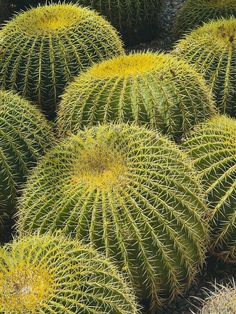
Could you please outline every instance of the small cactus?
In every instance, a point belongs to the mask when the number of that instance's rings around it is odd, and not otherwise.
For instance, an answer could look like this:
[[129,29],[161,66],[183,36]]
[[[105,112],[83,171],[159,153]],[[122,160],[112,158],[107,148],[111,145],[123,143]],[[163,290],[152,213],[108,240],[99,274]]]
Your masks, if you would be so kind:
[[236,262],[236,185],[235,181],[236,175],[236,120],[222,116],[214,118],[207,122],[197,127],[187,139],[183,146],[188,154],[192,159],[195,167],[200,173],[206,193],[209,206],[212,211],[210,224],[212,231],[212,250],[214,254],[229,262]]
[[222,17],[227,18],[232,16],[236,16],[236,0],[187,0],[186,2],[177,14],[177,17],[175,22],[174,29],[175,36],[179,37],[183,34],[200,26],[205,22],[209,22],[209,20],[215,20]]
[[120,269],[130,277],[139,298],[149,300],[154,308],[165,298],[171,299],[191,284],[199,267],[203,263],[207,234],[204,217],[206,210],[197,178],[186,157],[175,144],[153,131],[140,127],[124,125],[106,125],[92,128],[67,138],[45,157],[30,178],[19,205],[19,219],[17,224],[20,235],[37,230],[41,233],[60,229],[86,242],[92,242],[95,247],[116,262]]
[[139,125],[147,125],[157,129],[175,138],[179,138],[195,124],[203,121],[215,113],[212,97],[210,92],[201,76],[196,73],[190,66],[182,61],[179,61],[167,54],[141,53],[124,56],[120,56],[102,63],[94,66],[86,72],[81,74],[77,79],[68,86],[59,107],[58,118],[58,127],[59,135],[62,136],[70,132],[75,133],[81,128],[107,122],[134,122]]
[[195,66],[196,70],[203,74],[205,78],[209,83],[213,92],[215,95],[218,108],[221,113],[236,116],[236,83],[235,79],[236,63],[236,19],[232,18],[227,20],[222,19],[208,23],[191,33],[177,44],[173,54],[178,56],[191,64]]
[[236,286],[234,281],[233,279],[231,284],[225,285],[219,284],[213,285],[214,291],[208,291],[208,295],[207,299],[203,302],[203,306],[201,310],[196,313],[199,314],[235,314],[236,312]]
[[1,51],[0,66],[0,86],[5,89],[12,89],[39,105],[44,113],[50,117],[54,116],[55,109],[58,102],[58,98],[63,91],[65,86],[73,77],[92,64],[119,54],[123,53],[123,49],[122,44],[116,32],[111,25],[93,11],[70,4],[51,4],[29,10],[20,14],[4,26],[1,32],[0,51]]
[[114,314],[118,313],[123,314],[137,314],[138,312],[132,292],[115,268],[110,262],[98,254],[95,250],[90,247],[82,245],[77,242],[64,238],[60,235],[54,236],[45,235],[45,236],[34,235],[16,240],[0,249],[0,312],[7,314],[15,313],[20,314],[32,313],[37,314],[51,313],[76,314],[81,313],[92,314],[99,313],[106,314],[110,313]]
[[0,212],[1,210],[0,219],[14,210],[17,197],[30,169],[35,165],[38,160],[51,146],[54,141],[51,128],[50,127],[36,108],[26,101],[10,92],[0,91]]

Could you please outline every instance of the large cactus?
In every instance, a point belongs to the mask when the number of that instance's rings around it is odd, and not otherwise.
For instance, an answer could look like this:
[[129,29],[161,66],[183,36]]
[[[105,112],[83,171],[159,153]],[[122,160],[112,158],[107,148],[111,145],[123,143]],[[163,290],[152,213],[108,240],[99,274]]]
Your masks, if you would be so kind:
[[116,32],[111,25],[93,11],[70,4],[52,4],[32,9],[20,14],[11,21],[2,29],[1,34],[0,49],[1,53],[0,64],[0,87],[7,89],[12,89],[17,90],[20,94],[37,103],[47,115],[53,116],[58,99],[66,84],[83,69],[101,60],[123,53],[122,44]]
[[188,154],[193,160],[194,165],[200,172],[205,189],[209,205],[212,210],[211,218],[212,240],[212,251],[217,255],[227,261],[236,262],[236,181],[236,120],[231,119],[223,116],[212,118],[209,122],[208,122],[197,127],[184,144],[184,146]]
[[47,123],[42,115],[29,103],[18,96],[8,92],[0,91],[0,210],[1,208],[0,221],[5,214],[9,214],[15,207],[16,199],[29,171],[52,144],[54,141],[50,126]]
[[183,62],[176,59],[169,55],[149,53],[139,53],[126,56],[121,56],[94,66],[86,72],[81,74],[67,89],[60,104],[59,109],[58,127],[60,135],[64,135],[69,132],[77,132],[80,128],[106,122],[129,122],[133,121],[138,124],[145,124],[157,129],[176,138],[180,137],[197,123],[204,120],[214,114],[214,106],[210,92],[201,76],[198,75],[190,66]]
[[90,247],[82,245],[59,235],[55,236],[46,235],[42,236],[35,235],[16,240],[0,249],[0,312],[6,314],[21,314],[32,313],[37,314],[60,313],[67,314],[80,313],[93,314],[97,313],[108,314],[134,314],[138,313],[132,292],[114,266],[107,260]]
[[182,40],[177,44],[174,54],[184,59],[191,64],[195,66],[196,69],[204,75],[206,80],[210,83],[212,89],[216,97],[218,107],[221,113],[226,113],[232,116],[236,116],[236,83],[235,79],[236,65],[236,19],[232,18],[227,20],[221,19],[217,21],[210,22],[189,34],[186,38]]
[[198,181],[186,157],[173,143],[154,132],[139,127],[123,125],[95,127],[68,138],[48,154],[31,177],[20,203],[19,210],[18,228],[21,234],[38,230],[42,233],[59,229],[76,237],[92,243],[97,248],[115,261],[122,271],[128,274],[133,283],[138,296],[142,299],[148,298],[154,307],[164,298],[172,298],[189,286],[203,260],[207,233],[204,220],[205,207]]
[[187,0],[183,7],[178,12],[174,28],[175,35],[180,36],[184,33],[200,26],[205,22],[223,17],[228,18],[232,16],[236,16],[236,0]]

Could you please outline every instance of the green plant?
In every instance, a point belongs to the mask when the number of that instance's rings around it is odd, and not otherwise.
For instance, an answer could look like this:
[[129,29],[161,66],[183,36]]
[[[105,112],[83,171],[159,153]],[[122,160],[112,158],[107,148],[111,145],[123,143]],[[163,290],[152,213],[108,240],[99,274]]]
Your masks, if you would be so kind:
[[186,61],[195,66],[196,69],[203,74],[205,78],[209,83],[214,94],[215,94],[218,107],[221,113],[226,113],[232,116],[236,116],[236,84],[235,80],[236,62],[236,19],[231,18],[227,20],[222,19],[220,20],[211,22],[192,32],[177,44],[173,54],[182,58]]
[[95,247],[116,262],[120,269],[127,274],[133,283],[139,298],[149,300],[154,308],[165,298],[172,298],[189,286],[203,261],[207,235],[204,214],[206,210],[197,178],[186,157],[175,144],[153,131],[140,127],[124,125],[106,125],[92,128],[67,138],[47,155],[34,172],[27,185],[19,206],[18,229],[21,235],[36,230],[42,233],[59,229],[86,242],[92,242]]
[[98,254],[94,249],[58,235],[52,236],[47,235],[43,236],[35,235],[16,240],[0,249],[0,312],[6,314],[55,313],[76,314],[80,313],[93,314],[104,313],[118,314],[134,314],[138,312],[132,292],[114,266],[106,259]]
[[179,138],[195,124],[209,117],[215,113],[211,94],[204,81],[191,67],[182,61],[179,61],[169,55],[149,53],[138,53],[125,56],[121,56],[94,66],[86,72],[80,75],[75,81],[70,84],[65,93],[59,107],[58,118],[58,130],[60,136],[64,135],[69,132],[76,132],[85,126],[91,126],[99,123],[112,122],[134,122],[139,125],[144,124],[160,130],[164,133],[172,136],[175,138]]
[[236,121],[232,119],[222,116],[213,118],[204,124],[197,127],[187,139],[183,146],[193,161],[194,165],[199,172],[204,185],[205,191],[211,212],[211,224],[212,251],[218,256],[227,261],[236,262],[236,185],[235,181],[236,177]]
[[1,210],[0,220],[13,211],[15,207],[16,199],[19,194],[22,185],[25,181],[29,171],[36,163],[41,156],[49,149],[54,141],[51,129],[40,113],[31,104],[10,92],[0,91],[0,212]]
[[2,29],[1,34],[0,49],[1,53],[0,64],[0,86],[5,89],[13,89],[18,91],[22,95],[38,104],[41,108],[49,117],[53,116],[60,95],[63,91],[65,86],[73,77],[92,64],[110,57],[123,53],[122,44],[116,32],[111,25],[93,11],[70,4],[51,4],[29,10],[18,15],[12,20]]
[[209,22],[209,20],[214,20],[222,17],[227,18],[232,16],[236,16],[236,0],[187,0],[186,2],[177,14],[177,15],[174,27],[174,34],[179,37],[180,36],[188,31],[192,30],[200,26],[205,22]]
[[214,291],[211,291],[207,289],[208,298],[204,301],[203,302],[203,306],[201,310],[196,313],[203,314],[235,314],[236,312],[236,286],[234,280],[231,281],[233,282],[227,285],[217,284],[213,284]]

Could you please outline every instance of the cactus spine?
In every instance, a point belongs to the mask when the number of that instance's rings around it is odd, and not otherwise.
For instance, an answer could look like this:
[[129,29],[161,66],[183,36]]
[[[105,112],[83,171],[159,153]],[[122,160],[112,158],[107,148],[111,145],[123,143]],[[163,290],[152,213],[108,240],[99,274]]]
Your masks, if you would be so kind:
[[204,218],[206,210],[197,178],[186,157],[172,142],[152,131],[135,126],[121,125],[106,125],[89,129],[67,138],[47,155],[29,180],[20,203],[19,212],[18,228],[21,234],[38,230],[42,233],[59,229],[85,241],[92,242],[95,247],[116,262],[120,269],[130,277],[140,299],[148,299],[154,308],[165,298],[171,299],[191,284],[199,266],[203,263],[207,234]]
[[222,113],[226,113],[232,116],[236,116],[236,83],[235,79],[236,63],[236,19],[231,18],[227,20],[222,19],[208,23],[191,33],[178,43],[174,52],[174,54],[184,59],[191,64],[195,66],[196,70],[202,73],[211,86],[211,88],[216,97],[217,104],[220,112]]
[[236,121],[232,119],[223,116],[219,116],[212,119],[208,122],[199,126],[188,138],[184,144],[184,147],[189,155],[193,160],[194,165],[200,172],[205,189],[209,205],[212,211],[211,219],[212,237],[212,251],[218,256],[222,258],[226,261],[236,262],[236,205],[235,201],[236,197],[236,186],[235,182],[236,174]]
[[43,236],[36,235],[22,238],[4,246],[0,251],[0,309],[1,313],[10,314],[33,313],[37,314],[56,313],[74,314],[81,313],[109,313],[132,314],[138,313],[132,292],[114,266],[107,260],[101,256],[93,249],[61,236],[51,236],[47,235]]
[[62,136],[69,132],[75,133],[81,128],[107,122],[134,122],[139,125],[147,125],[160,130],[164,133],[176,138],[180,137],[191,128],[194,124],[204,120],[215,113],[214,105],[212,99],[211,94],[204,81],[191,67],[182,61],[179,61],[169,55],[149,53],[139,53],[126,56],[121,56],[94,66],[86,72],[82,74],[73,82],[69,86],[63,96],[62,101],[59,107],[58,120],[58,125],[59,135]]
[[63,91],[65,86],[73,77],[92,64],[110,57],[123,53],[122,44],[116,32],[111,25],[93,11],[70,4],[53,4],[35,8],[20,14],[2,28],[1,35],[0,48],[1,52],[0,67],[0,86],[5,89],[14,89],[27,98],[37,103],[46,114],[50,117],[54,115],[55,109],[58,102],[58,98]]
[[235,0],[187,0],[183,6],[178,12],[174,27],[174,31],[175,35],[180,36],[184,33],[200,26],[205,22],[209,22],[210,20],[214,20],[222,17],[226,18],[230,18],[232,16],[236,16],[236,4]]
[[0,201],[2,216],[0,213],[0,221],[4,214],[10,212],[14,209],[17,197],[22,186],[25,181],[29,171],[36,163],[41,156],[49,149],[54,141],[51,128],[44,119],[42,115],[31,104],[10,92],[0,91],[0,174]]

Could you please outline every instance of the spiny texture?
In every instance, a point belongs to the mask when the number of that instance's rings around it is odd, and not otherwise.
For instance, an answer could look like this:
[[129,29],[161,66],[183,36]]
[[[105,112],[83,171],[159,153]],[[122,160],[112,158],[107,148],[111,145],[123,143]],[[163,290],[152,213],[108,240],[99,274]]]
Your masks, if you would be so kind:
[[[159,14],[160,10],[163,0],[112,0],[114,1],[106,0],[79,0],[78,3],[85,6],[88,6],[96,10],[106,17],[122,34],[127,42],[133,42],[141,38],[143,31],[147,37],[149,32],[153,31],[157,26],[159,18]],[[148,31],[144,31],[148,28]]]
[[123,125],[108,125],[90,129],[68,138],[48,154],[30,178],[20,203],[18,227],[21,234],[38,230],[42,233],[59,229],[87,242],[92,242],[94,246],[117,263],[120,269],[127,273],[133,284],[140,299],[148,298],[154,307],[164,298],[172,298],[189,286],[204,258],[204,249],[207,231],[203,220],[206,209],[201,197],[202,193],[194,172],[185,156],[173,143],[154,132],[139,127]]
[[200,173],[205,189],[209,205],[212,210],[211,218],[212,238],[212,249],[215,254],[227,261],[236,262],[236,120],[231,119],[223,116],[219,116],[212,119],[208,122],[197,127],[184,144],[184,148],[192,159],[195,167]]
[[10,89],[17,90],[20,94],[37,103],[48,116],[53,116],[58,98],[63,91],[66,84],[70,81],[73,76],[77,75],[86,68],[97,62],[111,57],[123,53],[122,44],[116,32],[111,25],[93,11],[70,4],[52,4],[32,9],[20,14],[7,24],[1,31],[0,49],[1,53],[0,64],[0,86],[5,89]]
[[209,295],[207,299],[204,303],[203,307],[200,312],[197,313],[202,314],[235,314],[236,312],[236,286],[234,281],[233,280],[231,285],[231,283],[225,286],[223,285],[213,285],[214,291],[208,293]]
[[179,61],[169,55],[149,53],[139,53],[126,56],[121,56],[94,66],[86,72],[81,74],[75,81],[70,84],[65,93],[59,108],[59,114],[58,123],[59,135],[62,136],[69,132],[75,133],[81,128],[85,126],[91,126],[100,123],[119,122],[134,122],[139,125],[147,125],[160,130],[164,133],[176,138],[180,137],[197,123],[203,121],[215,113],[214,106],[210,92],[203,79],[188,65],[182,61]]
[[43,236],[35,235],[15,240],[10,244],[5,245],[0,251],[0,309],[1,313],[10,314],[42,314],[46,313],[85,314],[103,314],[107,313],[116,314],[134,314],[138,312],[132,292],[127,285],[114,266],[106,259],[101,256],[93,249],[61,236],[51,236],[47,235]]
[[183,7],[178,12],[174,28],[175,35],[180,36],[184,33],[200,26],[206,22],[210,20],[215,20],[222,17],[228,18],[232,16],[236,16],[236,0],[187,0]]
[[215,94],[218,107],[221,113],[226,113],[232,116],[236,116],[236,81],[235,77],[236,69],[236,19],[231,18],[227,20],[221,19],[220,20],[211,22],[192,32],[177,44],[174,54],[184,59],[191,64],[194,65],[197,70],[203,74],[205,78],[209,83],[214,94]]
[[[10,92],[0,91],[0,208],[2,213],[9,213],[14,209],[16,200],[23,183],[25,182],[28,172],[36,163],[39,159],[51,146],[54,141],[51,128],[47,123],[42,115],[31,104]],[[0,220],[4,217],[0,214]]]

